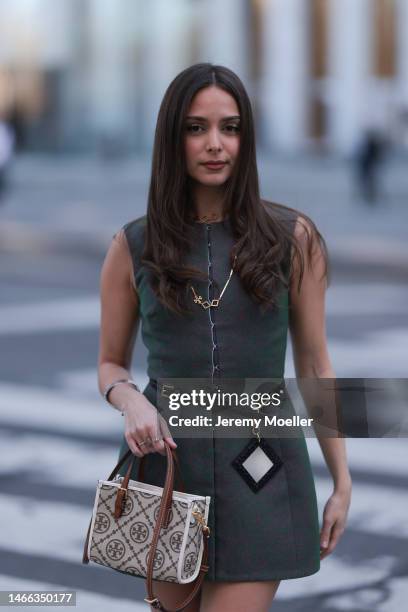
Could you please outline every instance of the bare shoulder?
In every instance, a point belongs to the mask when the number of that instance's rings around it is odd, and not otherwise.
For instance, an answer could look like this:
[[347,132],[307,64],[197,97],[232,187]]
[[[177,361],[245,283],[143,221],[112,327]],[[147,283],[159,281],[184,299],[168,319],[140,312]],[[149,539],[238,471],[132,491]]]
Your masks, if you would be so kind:
[[298,242],[302,246],[306,246],[308,243],[315,235],[316,226],[311,219],[306,217],[301,213],[299,213],[296,218],[294,225],[294,235]]
[[130,259],[130,251],[129,244],[124,227],[122,227],[116,231],[112,238],[111,242],[108,249],[108,254],[113,253],[115,258],[119,264],[120,258],[124,263],[128,263]]
[[103,286],[109,286],[114,293],[121,286],[127,287],[131,290],[132,297],[137,299],[137,289],[134,278],[132,257],[129,242],[126,233],[125,227],[121,227],[113,236],[106,253],[101,272],[101,279]]
[[293,279],[298,279],[300,283],[303,276],[303,271],[307,274],[309,269],[322,279],[326,277],[327,287],[330,283],[330,277],[329,254],[325,240],[315,223],[309,216],[299,212],[294,227],[294,237],[298,252],[296,253],[295,245],[292,245],[293,267]]

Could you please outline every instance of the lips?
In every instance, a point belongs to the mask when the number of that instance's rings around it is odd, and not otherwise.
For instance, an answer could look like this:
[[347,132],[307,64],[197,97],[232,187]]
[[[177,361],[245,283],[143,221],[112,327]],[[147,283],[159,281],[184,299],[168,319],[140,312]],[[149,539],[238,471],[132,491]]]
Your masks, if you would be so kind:
[[226,164],[226,162],[209,162],[202,164],[205,165],[207,168],[212,169],[219,169],[223,168]]

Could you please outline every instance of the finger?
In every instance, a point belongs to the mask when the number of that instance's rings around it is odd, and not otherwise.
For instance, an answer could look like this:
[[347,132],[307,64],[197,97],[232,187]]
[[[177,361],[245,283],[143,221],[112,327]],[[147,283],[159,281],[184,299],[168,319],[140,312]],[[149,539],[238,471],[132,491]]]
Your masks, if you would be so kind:
[[167,421],[160,415],[159,424],[160,430],[163,437],[170,445],[172,447],[177,449],[177,445],[172,436],[168,427]]
[[165,437],[164,440],[171,446],[175,449],[176,447],[177,449],[177,445],[172,437]]
[[160,431],[159,431],[152,429],[150,435],[152,442],[151,447],[150,445],[151,452],[158,452],[163,455],[165,455],[165,452],[163,439],[161,434]]
[[337,545],[339,540],[342,533],[342,529],[339,527],[335,526],[333,530],[332,531],[331,537],[327,551],[329,555],[334,549]]
[[151,436],[148,430],[144,431],[138,431],[134,434],[133,438],[137,444],[139,449],[143,456],[147,455],[151,450]]
[[151,451],[151,442],[146,437],[142,439],[138,442],[138,444],[139,448],[143,456],[144,456],[150,453]]
[[130,435],[131,434],[125,434],[125,438],[129,448],[133,454],[134,454],[139,457],[143,456],[140,449],[136,443]]
[[151,436],[153,448],[153,452],[158,452],[163,456],[166,454],[165,451],[162,432],[161,433],[160,419],[162,418],[159,412],[156,409],[156,422],[155,427],[151,429]]
[[337,545],[338,542],[342,533],[343,533],[344,529],[335,525],[331,532],[330,538],[327,547],[323,549],[321,547],[321,559],[325,558],[326,557],[331,554]]
[[321,548],[327,548],[329,544],[331,533],[332,525],[333,525],[332,521],[328,520],[329,519],[324,519],[323,524],[322,531],[321,529],[320,544]]

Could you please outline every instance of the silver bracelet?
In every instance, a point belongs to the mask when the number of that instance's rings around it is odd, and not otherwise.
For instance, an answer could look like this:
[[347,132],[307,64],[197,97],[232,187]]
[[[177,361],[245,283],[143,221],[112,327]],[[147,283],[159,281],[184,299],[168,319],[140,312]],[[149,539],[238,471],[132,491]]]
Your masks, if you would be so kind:
[[119,379],[108,385],[106,387],[103,394],[106,401],[116,409],[120,411],[123,417],[124,415],[123,411],[122,411],[109,401],[109,394],[110,392],[116,385],[125,383],[129,384],[133,387],[138,391],[141,392],[138,386],[133,380],[129,379]]

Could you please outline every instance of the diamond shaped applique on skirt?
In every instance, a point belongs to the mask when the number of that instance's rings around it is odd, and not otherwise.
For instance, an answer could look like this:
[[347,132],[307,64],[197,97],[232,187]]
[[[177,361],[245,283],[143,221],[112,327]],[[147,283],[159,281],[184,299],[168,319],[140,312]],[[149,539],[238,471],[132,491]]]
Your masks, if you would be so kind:
[[271,446],[262,438],[258,441],[257,437],[250,440],[250,441],[239,454],[231,463],[231,464],[254,492],[261,490],[280,468],[283,464],[283,462]]

